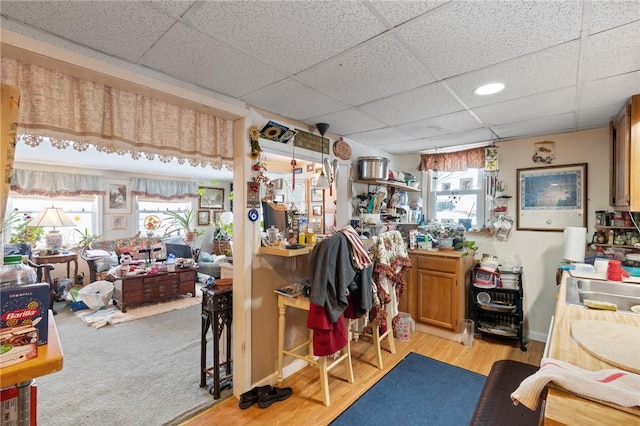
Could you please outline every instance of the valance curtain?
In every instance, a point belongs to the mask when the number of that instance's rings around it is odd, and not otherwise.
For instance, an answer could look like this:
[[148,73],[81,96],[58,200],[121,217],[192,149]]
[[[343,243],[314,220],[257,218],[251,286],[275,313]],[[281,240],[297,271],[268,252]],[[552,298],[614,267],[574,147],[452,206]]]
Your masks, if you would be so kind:
[[455,171],[463,171],[472,168],[483,168],[485,165],[485,147],[471,149],[456,152],[446,153],[422,154],[420,163],[417,169],[420,171],[427,171],[432,170],[452,172]]
[[21,93],[18,121],[19,140],[31,146],[37,146],[43,141],[43,137],[49,137],[53,146],[62,149],[70,146],[79,151],[85,151],[88,145],[93,145],[101,152],[122,154],[129,153],[135,160],[142,156],[153,157],[157,154],[161,161],[169,162],[176,157],[180,163],[187,161],[194,166],[212,166],[219,169],[222,165],[231,167],[233,156],[233,125],[231,121],[139,94],[119,89],[2,56],[1,81],[19,88]]
[[141,178],[132,178],[131,183],[131,194],[141,196],[166,200],[193,198],[198,196],[197,192],[198,186],[197,182],[176,181],[156,180]]
[[11,178],[10,190],[23,195],[37,195],[50,197],[69,196],[92,195],[102,195],[106,194],[106,183],[101,176],[62,173],[14,169]]

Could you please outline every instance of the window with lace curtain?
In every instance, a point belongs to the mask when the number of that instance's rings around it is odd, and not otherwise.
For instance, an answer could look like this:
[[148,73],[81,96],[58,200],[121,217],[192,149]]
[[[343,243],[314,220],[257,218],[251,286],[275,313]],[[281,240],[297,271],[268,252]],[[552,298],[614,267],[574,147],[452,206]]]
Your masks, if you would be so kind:
[[431,172],[431,190],[429,194],[429,217],[444,223],[451,223],[464,225],[468,228],[481,227],[484,223],[484,206],[483,169],[470,168],[464,171],[444,172]]

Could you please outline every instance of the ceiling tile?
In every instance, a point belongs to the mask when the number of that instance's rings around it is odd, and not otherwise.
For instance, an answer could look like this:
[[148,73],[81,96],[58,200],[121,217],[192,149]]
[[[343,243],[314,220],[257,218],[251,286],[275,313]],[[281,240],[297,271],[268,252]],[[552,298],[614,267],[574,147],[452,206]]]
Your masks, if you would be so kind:
[[381,145],[397,143],[407,141],[413,139],[412,137],[393,128],[388,127],[374,130],[346,135],[347,136],[355,141],[366,140],[368,145],[375,146],[381,146]]
[[[480,70],[450,79],[444,82],[453,90],[468,107],[475,107],[522,97],[576,85],[579,53],[579,42],[573,42],[552,48]],[[488,96],[477,96],[472,92],[481,85],[495,81],[504,83],[506,87],[502,92]]]
[[489,105],[477,108],[473,110],[485,125],[493,126],[523,121],[560,114],[572,111],[575,106],[576,90],[575,86],[555,91],[548,92],[504,102]]
[[537,136],[541,135],[571,131],[575,129],[575,113],[568,113],[560,115],[515,123],[492,127],[492,130],[497,134],[500,139],[507,139],[527,137]]
[[142,64],[154,68],[171,75],[229,96],[239,97],[266,85],[271,84],[287,76],[267,66],[261,66],[254,59],[232,49],[224,44],[205,36],[178,22],[143,58]]
[[83,2],[79,1],[57,2],[46,1],[36,2],[20,2],[2,1],[2,15],[7,14],[15,19],[91,48],[135,63],[162,35],[176,20],[138,2]]
[[426,17],[401,28],[399,32],[428,63],[435,75],[441,79],[461,74],[579,38],[581,29],[582,3],[573,1],[524,2],[506,1],[462,1],[450,3],[426,15]]
[[372,1],[371,3],[394,27],[425,13],[442,5],[449,2],[449,0],[444,0],[440,1]]
[[621,74],[640,69],[640,21],[593,35],[588,37],[587,42],[586,49],[584,53],[584,72],[583,77],[585,81],[589,81],[611,76]]
[[636,0],[631,0],[613,1],[609,0],[607,1],[597,1],[589,2],[591,8],[591,12],[589,26],[589,34],[593,34],[605,30],[636,21],[640,20],[640,3]]
[[339,135],[352,134],[360,132],[364,132],[369,130],[383,128],[384,124],[367,115],[355,108],[348,109],[320,116],[314,117],[304,121],[311,125],[317,122],[321,122],[330,123],[332,132]]
[[582,84],[579,109],[589,109],[619,103],[621,99],[629,99],[631,95],[640,93],[640,71],[634,72],[594,81],[589,82]]
[[281,1],[232,2],[206,1],[194,15],[187,18],[194,26],[205,33],[228,42],[233,45],[289,72],[294,74],[367,40],[384,31],[386,29],[361,2],[323,2]]
[[379,98],[388,96],[430,83],[435,80],[403,45],[393,36],[387,35],[364,44],[339,56],[315,66],[297,75],[300,80],[319,90],[330,94],[342,101],[351,105],[359,105]]
[[616,118],[622,110],[626,102],[622,102],[616,104],[603,106],[591,109],[579,111],[578,114],[578,128],[583,129],[602,127],[607,127],[610,121]]
[[162,11],[167,14],[173,17],[178,18],[182,17],[194,4],[196,9],[198,8],[197,3],[200,3],[197,1],[173,0],[145,0],[140,3],[155,9]]
[[414,137],[421,138],[425,138],[479,128],[483,126],[467,111],[460,111],[455,113],[430,118],[396,126],[397,129]]
[[289,78],[275,84],[259,90],[243,97],[246,102],[264,109],[268,111],[277,111],[281,115],[302,121],[308,118],[322,114],[346,109],[347,106],[323,94],[316,91],[293,79]]
[[451,94],[444,86],[438,83],[434,83],[382,99],[361,105],[360,108],[390,125],[395,125],[415,121],[420,119],[432,117],[461,110],[463,107]]
[[492,140],[494,136],[490,131],[485,128],[479,128],[455,133],[429,138],[422,141],[425,147],[420,150],[424,151],[437,148],[442,148],[462,145],[466,145],[479,142],[488,142]]

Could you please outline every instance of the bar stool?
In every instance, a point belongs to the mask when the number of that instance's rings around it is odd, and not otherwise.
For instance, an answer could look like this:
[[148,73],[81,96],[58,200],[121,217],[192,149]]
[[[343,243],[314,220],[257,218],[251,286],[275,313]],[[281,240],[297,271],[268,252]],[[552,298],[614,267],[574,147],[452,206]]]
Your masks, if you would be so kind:
[[386,315],[386,331],[380,334],[380,321],[377,319],[371,322],[372,333],[363,333],[362,331],[353,328],[354,323],[357,327],[359,320],[349,320],[350,327],[349,328],[353,336],[353,341],[358,341],[361,335],[371,339],[373,347],[375,348],[377,361],[377,367],[382,370],[384,368],[383,363],[381,342],[386,338],[388,339],[389,351],[392,355],[396,353],[391,314],[390,316],[388,312]]
[[[232,308],[232,285],[225,287],[211,289],[203,288],[201,331],[201,370],[200,387],[205,387],[207,374],[213,377],[213,385],[210,391],[213,395],[215,399],[219,399],[221,395],[220,389],[222,380],[232,379],[231,340]],[[213,333],[213,363],[211,367],[207,367],[207,334],[210,326]],[[219,341],[225,326],[226,328],[226,360],[220,364],[220,352]],[[221,378],[221,368],[224,367],[224,373]]]

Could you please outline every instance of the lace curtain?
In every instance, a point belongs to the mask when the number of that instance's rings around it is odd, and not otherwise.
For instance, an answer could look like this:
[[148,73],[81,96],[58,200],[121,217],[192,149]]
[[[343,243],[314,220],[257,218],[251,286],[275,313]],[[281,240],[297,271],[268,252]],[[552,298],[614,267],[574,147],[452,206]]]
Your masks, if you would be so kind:
[[134,158],[158,156],[162,161],[168,162],[175,158],[181,163],[187,162],[193,166],[232,167],[233,151],[233,125],[231,121],[135,93],[122,90],[2,56],[1,82],[18,87],[21,93],[18,121],[19,140],[31,146],[37,146],[43,141],[43,137],[50,137],[52,145],[60,149],[71,147],[80,152],[85,151],[88,145],[94,145],[100,152],[123,154],[128,153]]
[[198,185],[196,182],[176,181],[155,180],[143,178],[132,178],[131,183],[131,194],[141,196],[166,200],[194,198],[198,196],[197,191]]
[[10,190],[23,195],[37,195],[51,197],[88,195],[102,195],[106,194],[106,184],[104,180],[101,176],[62,173],[14,169],[11,178]]
[[434,170],[451,172],[454,171],[463,171],[472,168],[481,168],[485,167],[485,148],[481,147],[462,151],[448,153],[422,154],[420,163],[418,166],[418,171],[425,171]]

